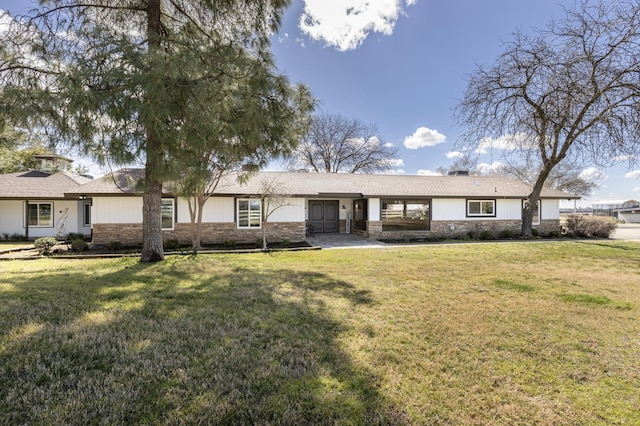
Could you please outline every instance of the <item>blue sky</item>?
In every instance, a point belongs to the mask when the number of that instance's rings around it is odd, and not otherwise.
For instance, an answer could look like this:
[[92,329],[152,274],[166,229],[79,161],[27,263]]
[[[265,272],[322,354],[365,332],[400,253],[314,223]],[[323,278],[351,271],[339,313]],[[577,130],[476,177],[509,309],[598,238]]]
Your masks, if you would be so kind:
[[[564,14],[562,6],[572,7],[574,0],[294,0],[284,16],[282,28],[271,40],[278,67],[293,81],[308,84],[322,111],[339,114],[378,126],[380,138],[398,147],[399,153],[394,172],[408,174],[429,174],[441,166],[448,166],[454,161],[451,154],[460,131],[452,120],[452,110],[463,95],[468,77],[479,64],[492,64],[517,29],[527,32],[535,28],[543,28],[552,17],[561,18]],[[640,170],[630,170],[623,165],[602,171],[591,167],[584,171],[600,186],[589,199],[581,202],[586,206],[592,201],[640,199]],[[14,12],[23,12],[29,9],[29,0],[0,0],[0,8]],[[500,159],[499,153],[480,157],[485,169]]]

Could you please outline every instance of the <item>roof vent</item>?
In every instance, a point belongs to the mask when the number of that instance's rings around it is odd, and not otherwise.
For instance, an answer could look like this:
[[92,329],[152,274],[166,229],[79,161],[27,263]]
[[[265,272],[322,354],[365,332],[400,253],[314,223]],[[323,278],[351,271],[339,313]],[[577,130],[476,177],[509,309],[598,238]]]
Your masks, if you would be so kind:
[[469,176],[470,173],[469,170],[451,170],[453,171],[449,171],[448,174],[450,176]]

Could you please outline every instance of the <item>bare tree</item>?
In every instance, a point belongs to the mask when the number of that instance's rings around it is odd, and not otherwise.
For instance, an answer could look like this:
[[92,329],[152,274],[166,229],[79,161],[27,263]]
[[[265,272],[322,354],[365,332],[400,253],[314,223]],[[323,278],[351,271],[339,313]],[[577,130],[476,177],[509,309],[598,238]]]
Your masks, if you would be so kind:
[[290,196],[286,184],[279,180],[277,176],[266,176],[261,178],[259,186],[260,190],[257,196],[261,199],[262,215],[261,219],[262,223],[262,251],[268,251],[267,232],[267,225],[272,214],[279,209],[284,207],[290,205]]
[[506,154],[526,158],[528,154],[537,157],[538,168],[523,216],[522,234],[530,238],[533,213],[541,191],[555,167],[564,161],[605,165],[612,163],[617,156],[626,155],[630,158],[639,151],[640,120],[640,7],[636,1],[601,2],[593,7],[584,2],[572,10],[567,10],[564,19],[552,22],[545,30],[537,30],[532,37],[518,32],[492,67],[480,66],[471,76],[463,99],[456,109],[457,122],[467,129],[456,145],[459,151],[467,152],[499,145]]
[[294,171],[302,170],[323,173],[339,173],[378,172],[388,170],[392,167],[392,161],[397,153],[397,149],[391,145],[385,143],[378,135],[378,131],[376,125],[366,125],[356,119],[350,119],[338,114],[329,114],[323,113],[315,116],[312,121],[308,132],[299,145],[286,162],[287,169]]

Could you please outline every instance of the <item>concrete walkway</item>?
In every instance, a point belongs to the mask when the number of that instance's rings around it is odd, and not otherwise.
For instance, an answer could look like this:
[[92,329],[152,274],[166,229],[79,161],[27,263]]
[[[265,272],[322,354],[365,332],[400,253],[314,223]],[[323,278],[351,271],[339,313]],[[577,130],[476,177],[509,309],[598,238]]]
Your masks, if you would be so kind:
[[623,224],[619,224],[617,228],[611,236],[611,239],[619,240],[636,241],[640,241],[640,224],[632,224],[627,223]]
[[381,242],[374,239],[369,239],[353,234],[348,234],[329,233],[325,234],[315,234],[315,237],[307,237],[306,240],[309,244],[326,249],[355,248],[373,248],[390,247],[390,245]]

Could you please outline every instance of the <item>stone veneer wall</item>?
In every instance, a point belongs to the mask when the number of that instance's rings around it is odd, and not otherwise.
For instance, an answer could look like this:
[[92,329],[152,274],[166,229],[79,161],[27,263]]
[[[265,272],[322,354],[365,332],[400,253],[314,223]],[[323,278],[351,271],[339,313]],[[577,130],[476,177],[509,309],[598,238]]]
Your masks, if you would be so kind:
[[[431,231],[382,231],[382,221],[369,221],[367,224],[368,229],[367,236],[370,238],[380,239],[415,238],[446,238],[459,237],[463,236],[469,232],[474,232],[490,231],[497,237],[502,230],[510,230],[514,232],[514,235],[520,235],[522,223],[520,220],[472,220],[468,221],[431,221]],[[542,220],[540,225],[534,225],[533,228],[539,231],[541,235],[546,235],[553,231],[560,231],[560,220]],[[451,226],[452,224],[454,228],[452,231]]]
[[[253,242],[262,237],[263,229],[237,229],[236,223],[202,223],[202,244],[208,244],[223,243],[229,241],[233,241],[237,243]],[[126,245],[139,245],[142,241],[142,224],[93,224],[93,244],[106,244],[112,241],[117,241]],[[305,224],[301,222],[279,222],[267,224],[267,240],[273,242],[280,241],[287,239],[294,242],[305,240]],[[182,244],[191,244],[191,227],[189,223],[176,223],[173,230],[163,230],[163,241],[175,239]]]

